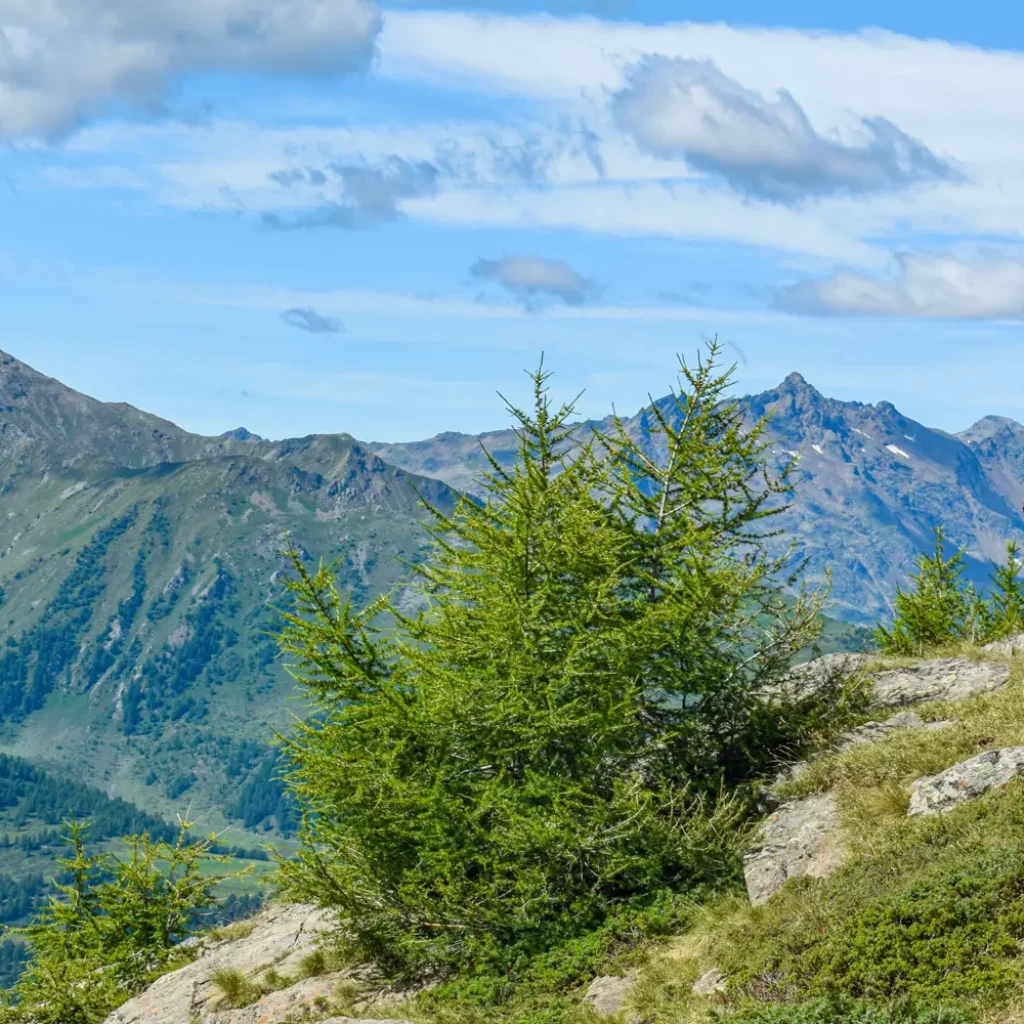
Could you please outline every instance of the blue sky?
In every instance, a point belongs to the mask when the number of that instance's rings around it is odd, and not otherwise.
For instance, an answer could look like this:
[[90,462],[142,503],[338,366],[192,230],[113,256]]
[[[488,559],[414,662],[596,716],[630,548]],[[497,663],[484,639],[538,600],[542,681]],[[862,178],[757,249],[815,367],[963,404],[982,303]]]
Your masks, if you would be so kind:
[[672,384],[675,352],[692,356],[713,333],[728,341],[740,392],[770,388],[795,368],[829,396],[866,401],[890,400],[909,416],[953,432],[992,412],[1024,420],[1022,321],[1024,310],[1024,16],[985,0],[970,5],[653,2],[646,0],[508,0],[475,7],[409,1],[380,6],[367,0],[69,0],[0,0],[0,347],[97,398],[124,400],[210,434],[242,425],[270,437],[343,430],[368,440],[397,440],[505,425],[498,389],[517,396],[543,350],[561,396],[586,388],[580,412],[631,411]]

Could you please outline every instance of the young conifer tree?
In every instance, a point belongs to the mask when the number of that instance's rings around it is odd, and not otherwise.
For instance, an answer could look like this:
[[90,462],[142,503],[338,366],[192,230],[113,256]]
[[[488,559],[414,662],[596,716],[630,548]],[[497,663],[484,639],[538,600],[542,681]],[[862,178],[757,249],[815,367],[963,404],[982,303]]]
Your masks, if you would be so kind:
[[789,550],[770,557],[766,543],[779,535],[770,522],[790,507],[792,461],[775,476],[767,468],[769,418],[745,425],[740,404],[725,397],[733,373],[715,365],[721,348],[716,339],[693,369],[680,360],[681,391],[649,406],[635,431],[618,418],[600,440],[609,455],[609,499],[629,557],[629,580],[621,596],[621,612],[630,625],[648,721],[669,765],[693,778],[739,780],[761,764],[783,734],[793,741],[795,723],[823,725],[822,721],[758,703],[751,695],[774,691],[796,653],[818,638],[824,590],[801,594],[794,602],[782,600],[782,586],[794,587],[804,566],[794,564]]
[[195,925],[197,916],[217,901],[211,890],[224,878],[204,870],[204,862],[223,862],[227,858],[212,851],[213,836],[197,841],[190,839],[191,823],[182,820],[175,843],[154,842],[145,834],[126,838],[127,855],[123,860],[110,853],[87,854],[85,845],[87,823],[72,821],[65,824],[71,855],[58,861],[70,880],[65,884],[55,883],[55,891],[26,927],[9,929],[26,940],[30,949],[25,971],[12,989],[13,1001],[4,994],[0,1006],[0,1024],[100,1024],[110,1013],[174,964],[185,964],[192,954],[178,946]]
[[997,566],[991,576],[992,588],[989,604],[989,620],[987,624],[986,639],[1001,639],[1024,631],[1024,582],[1019,575],[1021,566],[1020,548],[1013,540],[1007,542],[1006,548],[1007,556],[1004,564]]
[[906,591],[898,587],[895,602],[895,617],[892,627],[888,629],[879,624],[874,633],[882,650],[888,653],[917,656],[927,649],[970,637],[971,624],[983,616],[979,612],[976,596],[967,590],[962,579],[965,570],[963,549],[946,558],[944,529],[937,526],[935,549],[932,555],[921,554],[917,560],[917,572],[910,575],[912,589]]
[[802,600],[788,613],[756,525],[771,513],[767,503],[787,485],[764,474],[763,425],[744,433],[737,408],[722,400],[728,377],[714,369],[717,346],[693,373],[683,368],[684,393],[655,416],[649,435],[634,439],[621,425],[604,436],[572,429],[573,404],[551,407],[544,370],[533,375],[534,409],[509,408],[518,426],[518,459],[510,469],[490,458],[482,502],[465,497],[451,510],[433,509],[432,547],[409,585],[423,609],[407,615],[408,601],[386,596],[361,613],[339,592],[329,567],[309,572],[297,554],[281,643],[316,712],[285,742],[288,784],[303,814],[301,854],[281,867],[292,893],[338,910],[360,953],[405,970],[511,964],[597,925],[622,907],[735,877],[739,865],[734,825],[744,806],[729,787],[754,776],[784,748],[843,712],[836,694],[790,699],[780,681],[790,653],[813,640],[818,620],[816,601]]

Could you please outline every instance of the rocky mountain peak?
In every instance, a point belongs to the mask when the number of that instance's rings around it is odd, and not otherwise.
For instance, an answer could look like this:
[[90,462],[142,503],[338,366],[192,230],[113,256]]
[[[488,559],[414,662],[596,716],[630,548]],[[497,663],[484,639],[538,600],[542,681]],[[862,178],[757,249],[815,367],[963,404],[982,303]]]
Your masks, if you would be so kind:
[[1015,436],[1019,437],[1024,436],[1024,426],[1012,418],[994,415],[989,415],[982,418],[965,430],[954,435],[966,443],[977,443],[1001,436],[1008,438]]
[[247,428],[241,426],[232,430],[226,431],[219,435],[220,438],[228,440],[233,439],[243,441],[248,441],[250,440],[258,442],[265,440],[263,437],[248,430]]

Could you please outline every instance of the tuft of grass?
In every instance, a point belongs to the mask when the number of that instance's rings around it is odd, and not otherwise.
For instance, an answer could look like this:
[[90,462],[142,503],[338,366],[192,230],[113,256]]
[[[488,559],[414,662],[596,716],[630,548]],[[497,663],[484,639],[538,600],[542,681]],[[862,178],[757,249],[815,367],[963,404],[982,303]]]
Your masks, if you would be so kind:
[[256,921],[249,920],[237,922],[211,930],[208,937],[214,941],[236,941],[249,937],[255,928]]
[[330,1011],[333,1015],[343,1017],[355,1017],[359,1016],[356,1005],[361,994],[360,986],[354,981],[347,979],[342,979],[336,986],[330,1001]]
[[210,982],[220,993],[219,1004],[227,1008],[240,1008],[250,1005],[255,1002],[264,994],[261,988],[253,979],[237,968],[225,967],[215,970],[210,977]]
[[657,1021],[661,1024],[695,1024],[712,1019],[712,1009],[709,1003],[692,995],[692,986],[701,973],[695,959],[674,957],[669,954],[656,958],[644,969],[630,998],[627,1017],[647,1021]]
[[271,967],[261,974],[259,978],[258,985],[260,996],[268,992],[277,991],[286,988],[295,983],[296,979],[281,974],[275,968]]
[[854,787],[844,787],[839,794],[839,805],[848,825],[870,827],[905,819],[909,806],[911,793],[907,787],[895,781],[891,780],[865,790]]
[[327,947],[319,947],[312,950],[304,956],[299,965],[299,978],[311,978],[342,970],[346,967],[352,966],[351,961],[340,951]]
[[328,972],[326,953],[321,949],[314,949],[304,956],[300,963],[299,970],[300,978],[310,978],[317,977]]

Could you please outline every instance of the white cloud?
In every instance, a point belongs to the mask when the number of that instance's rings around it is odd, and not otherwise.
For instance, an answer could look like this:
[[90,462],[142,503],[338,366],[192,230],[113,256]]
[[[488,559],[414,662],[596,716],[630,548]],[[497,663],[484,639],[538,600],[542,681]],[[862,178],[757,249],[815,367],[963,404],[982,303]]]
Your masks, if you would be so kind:
[[391,78],[594,110],[626,85],[630,68],[647,55],[713,61],[724,74],[767,96],[786,88],[796,97],[818,133],[845,132],[853,109],[888,118],[941,156],[951,155],[973,167],[1024,166],[1014,127],[1024,116],[1024,54],[916,38],[875,30],[845,33],[678,22],[658,26],[584,18],[520,17],[449,11],[390,12],[381,37],[381,61],[375,73]]
[[950,255],[906,254],[897,255],[898,273],[888,278],[880,278],[841,268],[827,279],[802,281],[780,291],[776,297],[777,306],[788,311],[824,314],[840,313],[884,316],[977,319],[1017,318],[1024,315],[1024,259],[993,255],[967,260]]
[[571,306],[581,306],[597,291],[594,282],[582,276],[564,261],[536,256],[506,255],[496,260],[478,259],[470,269],[474,277],[493,281],[524,302],[528,308],[536,308],[537,303],[548,298],[557,298]]
[[[772,93],[784,86],[800,97],[813,122],[822,116],[841,117],[855,98],[857,106],[893,117],[901,113],[914,119],[908,129],[919,135],[923,119],[948,123],[977,108],[988,111],[989,121],[1002,119],[1002,112],[991,105],[991,87],[1016,85],[1024,72],[1024,55],[895,34],[873,29],[848,33],[681,22],[656,25],[585,18],[523,17],[452,11],[389,12],[381,39],[381,61],[375,73],[388,77],[459,85],[462,89],[540,99],[591,100],[624,87],[631,66],[647,54],[712,60],[724,73],[761,92]],[[1008,110],[1024,108],[1024,97],[1007,95]],[[854,81],[864,87],[857,94],[849,91]]]
[[[111,123],[83,129],[49,158],[72,161],[74,179],[81,188],[89,179],[93,161],[99,161],[94,185],[101,189],[112,184],[106,169],[120,152],[133,154],[125,160],[139,164],[138,187],[162,205],[176,208],[277,213],[284,223],[303,222],[305,214],[326,217],[331,205],[348,203],[335,174],[325,172],[326,184],[313,184],[307,168],[329,170],[328,163],[385,167],[397,160],[439,168],[436,189],[396,196],[394,213],[439,226],[572,229],[613,236],[655,236],[731,242],[806,256],[831,264],[838,261],[881,266],[888,252],[857,240],[857,211],[842,207],[838,225],[832,225],[826,208],[795,209],[765,204],[752,205],[722,189],[708,189],[679,162],[671,163],[640,154],[622,137],[603,138],[604,178],[570,136],[568,148],[559,125],[537,124],[534,131],[487,122],[449,122],[408,125],[295,126],[265,128],[239,121],[216,120],[201,128],[168,123],[159,129]],[[495,138],[501,142],[497,152],[532,134],[552,157],[539,188],[495,166]],[[301,170],[288,187],[280,186],[280,171]]]
[[[287,116],[267,115],[268,124],[215,118],[205,125],[102,123],[84,127],[60,148],[47,150],[51,179],[74,187],[135,188],[163,206],[276,214],[289,223],[343,196],[308,184],[282,190],[268,176],[288,168],[338,164],[374,166],[390,159],[433,163],[456,142],[470,173],[444,177],[436,192],[395,198],[395,214],[440,226],[578,230],[603,235],[668,237],[749,245],[790,257],[879,268],[893,248],[917,245],[919,236],[1019,235],[1024,232],[1024,153],[1016,142],[1016,125],[1024,120],[1024,56],[874,32],[843,34],[691,24],[651,26],[586,18],[516,17],[455,12],[389,10],[380,39],[381,60],[373,73],[384,78],[522,99],[518,105],[502,104],[505,120],[397,123],[365,109],[344,123],[286,125]],[[815,138],[855,147],[856,111],[888,119],[943,159],[958,158],[972,179],[968,185],[939,184],[902,193],[822,197],[793,210],[748,202],[722,188],[704,188],[684,162],[643,154],[614,124],[608,101],[628,83],[630,68],[652,52],[671,60],[708,60],[747,88],[770,98],[785,88],[797,98]],[[169,6],[163,23],[194,17],[200,0]],[[557,139],[563,118],[586,128],[570,147]],[[271,0],[208,0],[202,11],[223,12],[227,6],[251,6]],[[94,10],[101,0],[49,0],[82,11]],[[80,92],[90,111],[110,93],[104,90]],[[0,0],[0,23],[12,20],[13,0]],[[290,11],[313,10],[314,0],[291,0]],[[0,97],[0,131],[14,109]],[[543,189],[523,181],[543,166]],[[355,0],[340,0],[331,10],[361,9]],[[522,167],[508,155],[520,149],[530,157]],[[586,153],[600,135],[598,161]],[[136,0],[141,12],[151,11],[152,0]],[[537,152],[527,152],[529,139],[540,140]],[[133,173],[113,173],[119,163]],[[175,57],[174,74],[186,66]]]
[[188,72],[216,70],[304,76],[334,74],[368,67],[382,20],[374,0],[80,0],[0,0],[0,137],[59,133],[106,109],[112,101],[148,106],[158,106],[171,83]]
[[856,232],[837,230],[821,212],[764,204],[751,205],[732,194],[702,188],[690,181],[667,185],[623,182],[536,190],[442,192],[433,197],[414,199],[405,204],[405,212],[414,219],[445,225],[557,230],[572,229],[613,236],[645,236],[733,243],[832,262],[841,261],[870,266],[884,265],[888,254],[873,245],[859,241]]
[[856,194],[901,190],[921,181],[962,181],[963,173],[884,117],[862,118],[857,139],[850,142],[825,137],[815,130],[799,103],[784,89],[772,101],[723,74],[712,61],[647,56],[628,71],[626,86],[613,97],[612,106],[616,123],[641,149],[664,159],[683,159],[694,169],[721,177],[737,192],[782,203],[837,193]]
[[339,190],[338,198],[320,199],[312,207],[289,219],[285,219],[275,212],[265,212],[262,219],[264,226],[278,230],[291,230],[324,227],[355,229],[399,218],[401,203],[407,199],[435,192],[440,171],[430,162],[411,162],[393,155],[379,165],[330,163],[325,170],[314,167],[288,169],[271,173],[268,177],[283,188],[289,188],[296,184],[307,184],[318,190],[331,180]]

